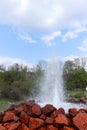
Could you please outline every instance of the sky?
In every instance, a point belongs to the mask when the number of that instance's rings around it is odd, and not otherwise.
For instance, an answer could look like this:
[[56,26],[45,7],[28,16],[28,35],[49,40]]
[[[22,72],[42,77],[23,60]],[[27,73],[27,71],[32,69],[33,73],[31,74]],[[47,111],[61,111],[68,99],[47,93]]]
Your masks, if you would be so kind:
[[87,55],[87,0],[0,0],[0,64],[9,65],[16,63],[27,65],[31,66],[38,63],[40,61],[54,56],[58,57],[62,60],[75,58],[80,57],[86,57]]

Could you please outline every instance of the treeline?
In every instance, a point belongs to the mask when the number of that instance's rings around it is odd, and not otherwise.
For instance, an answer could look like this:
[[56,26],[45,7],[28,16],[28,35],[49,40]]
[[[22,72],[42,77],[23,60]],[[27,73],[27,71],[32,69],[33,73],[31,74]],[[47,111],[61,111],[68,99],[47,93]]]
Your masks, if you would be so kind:
[[[17,64],[12,65],[7,68],[5,66],[1,65],[0,66],[0,98],[8,98],[16,100],[19,100],[24,99],[24,98],[38,95],[40,86],[40,82],[44,74],[44,71],[46,67],[47,63],[48,62],[42,61],[41,61],[34,67],[32,69],[27,67],[28,66],[24,66]],[[86,66],[86,59],[78,59],[78,58],[71,61],[69,60],[64,63],[61,64],[61,65],[63,68],[63,73],[64,85],[67,90],[71,90],[79,88],[80,89],[85,89],[85,88],[87,85],[87,72],[85,68]]]
[[85,90],[85,89],[87,85],[87,73],[86,68],[87,58],[83,58],[81,59],[77,58],[72,61],[69,60],[64,63],[63,69],[63,73],[64,83],[67,89],[70,90],[81,89]]
[[42,69],[40,65],[38,64],[35,68],[31,68],[33,69],[26,67],[28,66],[17,65],[19,64],[15,64],[11,66],[10,65],[7,69],[5,66],[1,65],[0,68],[0,98],[8,98],[16,100],[24,99],[25,97],[34,96],[38,93],[38,91],[37,86],[39,89],[38,83],[39,85],[40,79],[40,78],[42,75]]

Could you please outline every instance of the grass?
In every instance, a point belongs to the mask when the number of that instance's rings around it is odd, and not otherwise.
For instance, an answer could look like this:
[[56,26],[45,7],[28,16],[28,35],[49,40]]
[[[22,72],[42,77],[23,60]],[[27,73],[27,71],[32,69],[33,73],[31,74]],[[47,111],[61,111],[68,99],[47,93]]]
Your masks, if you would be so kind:
[[[87,102],[87,92],[83,90],[79,89],[77,90],[68,90],[66,93],[66,98],[78,98],[85,97]],[[1,97],[0,102],[0,111],[4,111],[5,110],[12,104],[16,104],[22,101],[16,101],[8,99],[2,99]]]
[[85,90],[81,89],[78,89],[74,90],[68,90],[66,93],[66,97],[69,98],[75,98],[79,99],[83,97],[86,99],[86,103],[87,101],[87,92]]
[[3,111],[7,109],[10,105],[15,103],[16,105],[18,102],[19,101],[15,101],[8,99],[0,99],[0,111]]

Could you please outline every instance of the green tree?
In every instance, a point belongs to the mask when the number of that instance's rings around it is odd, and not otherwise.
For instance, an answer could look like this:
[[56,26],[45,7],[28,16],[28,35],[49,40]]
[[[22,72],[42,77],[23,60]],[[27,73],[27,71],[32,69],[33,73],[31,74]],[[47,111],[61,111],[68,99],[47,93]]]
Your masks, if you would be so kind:
[[78,62],[74,62],[74,63],[70,61],[66,61],[68,62],[65,62],[63,72],[63,76],[65,85],[67,88],[68,89],[73,89],[80,88],[84,89],[87,85],[87,73],[85,69],[78,64],[76,63]]

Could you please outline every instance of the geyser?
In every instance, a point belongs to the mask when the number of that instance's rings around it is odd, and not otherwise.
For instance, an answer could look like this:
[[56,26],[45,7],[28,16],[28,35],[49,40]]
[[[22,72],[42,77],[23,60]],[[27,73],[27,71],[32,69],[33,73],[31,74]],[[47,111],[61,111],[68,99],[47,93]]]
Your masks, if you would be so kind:
[[61,62],[59,62],[58,58],[51,58],[53,59],[49,59],[47,62],[44,72],[44,76],[41,83],[40,96],[39,94],[40,101],[41,103],[45,102],[46,103],[51,103],[55,105],[57,105],[64,101],[64,97],[63,84],[62,75],[62,71]]
[[44,71],[44,75],[41,81],[40,86],[40,91],[38,97],[39,104],[43,106],[46,104],[52,104],[57,107],[61,107],[65,108],[66,111],[73,106],[74,107],[79,108],[77,109],[81,108],[86,107],[85,105],[81,104],[68,103],[65,101],[64,90],[63,79],[62,77],[63,67],[61,63],[58,59],[59,58],[52,58],[48,60]]

